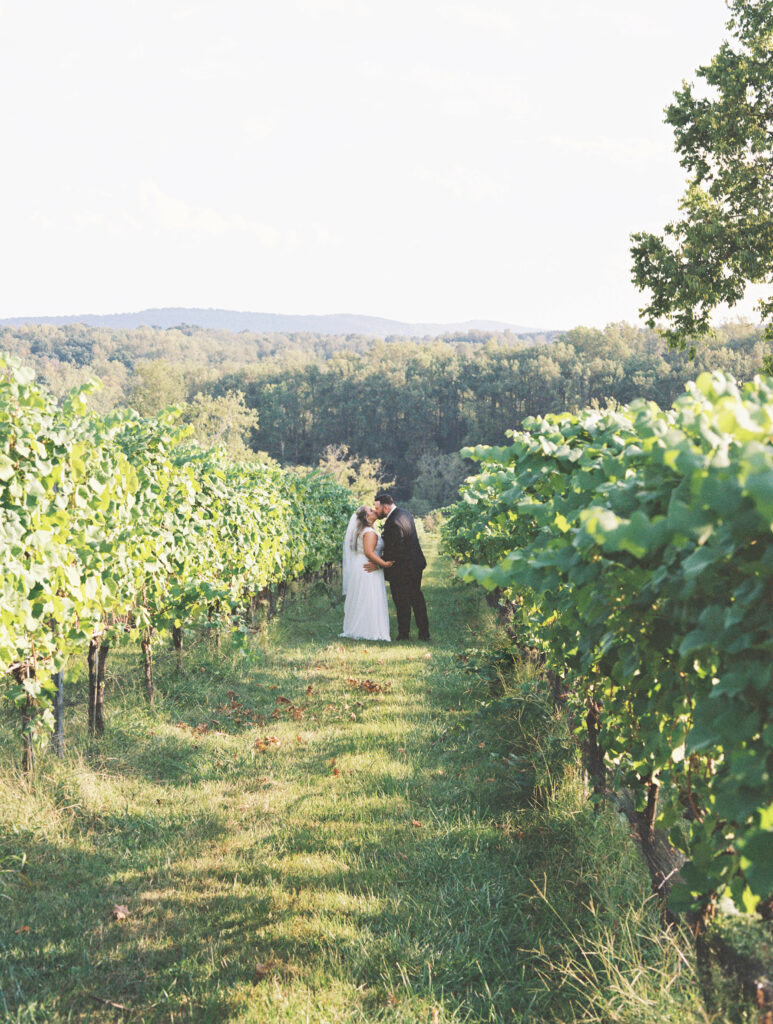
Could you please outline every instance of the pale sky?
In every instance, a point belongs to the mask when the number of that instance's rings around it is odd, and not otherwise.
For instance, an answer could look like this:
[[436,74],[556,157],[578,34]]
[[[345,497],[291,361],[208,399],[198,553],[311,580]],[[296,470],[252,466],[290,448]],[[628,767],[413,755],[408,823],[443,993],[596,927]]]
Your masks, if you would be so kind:
[[218,307],[276,313],[359,313],[410,321],[447,322],[484,318],[549,329],[636,319],[643,298],[630,283],[629,233],[642,229],[658,230],[675,215],[684,180],[662,112],[676,88],[713,54],[726,32],[727,7],[718,0],[401,0],[67,0],[0,0],[0,202],[0,317],[123,312],[158,306]]

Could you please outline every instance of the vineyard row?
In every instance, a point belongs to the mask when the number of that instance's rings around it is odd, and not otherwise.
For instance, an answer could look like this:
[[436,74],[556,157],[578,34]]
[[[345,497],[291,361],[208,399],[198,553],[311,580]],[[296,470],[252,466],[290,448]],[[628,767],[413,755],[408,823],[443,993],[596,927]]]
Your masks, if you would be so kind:
[[537,651],[568,692],[585,739],[597,788],[631,789],[649,829],[658,824],[687,858],[671,896],[673,904],[710,913],[720,896],[730,897],[739,909],[770,914],[773,878],[773,380],[758,378],[741,388],[722,374],[702,374],[666,412],[649,402],[527,420],[506,447],[469,449],[465,454],[480,461],[481,473],[470,479],[445,525],[446,543],[463,564],[460,574],[496,593],[515,610],[514,634],[519,644]]
[[60,405],[35,382],[33,374],[10,357],[0,358],[0,672],[22,713],[26,765],[30,767],[35,736],[52,724],[51,674],[88,649],[91,680],[90,728],[101,731],[104,663],[113,634],[126,632],[143,647],[148,698],[153,696],[151,647],[160,630],[170,630],[179,641],[183,627],[206,624],[241,629],[257,601],[290,580],[318,573],[339,560],[341,531],[352,508],[352,494],[322,473],[284,470],[272,462],[233,463],[217,449],[205,450],[191,442],[172,411],[147,420],[126,409],[101,418],[89,410],[86,397],[96,384],[81,388]]

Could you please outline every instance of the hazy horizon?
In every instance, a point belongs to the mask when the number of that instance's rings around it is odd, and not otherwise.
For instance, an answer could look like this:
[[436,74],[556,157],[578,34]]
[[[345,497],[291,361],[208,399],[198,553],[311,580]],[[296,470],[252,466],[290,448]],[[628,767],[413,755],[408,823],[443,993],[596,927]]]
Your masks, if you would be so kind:
[[[276,313],[264,311],[228,310],[215,307],[157,307],[141,310],[101,313],[86,313],[50,315],[29,315],[0,318],[0,327],[41,324],[63,325],[82,324],[93,326],[156,326],[168,328],[182,324],[181,316],[197,316],[198,320],[183,322],[204,328],[217,327],[227,330],[254,330],[259,331],[306,330],[312,333],[320,333],[321,326],[327,322],[340,325],[341,331],[357,331],[358,323],[364,327],[359,333],[368,333],[367,327],[384,329],[379,333],[395,333],[401,328],[419,329],[426,328],[425,333],[459,330],[509,331],[522,334],[553,333],[570,328],[534,326],[481,319],[445,322],[409,322],[359,313],[301,314]],[[230,327],[228,321],[236,322],[254,320],[258,326]],[[290,327],[288,323],[296,321],[298,325]]]
[[127,8],[79,0],[65,6],[47,0],[31,5],[9,0],[0,5],[0,79],[13,99],[0,113],[3,136],[10,145],[1,171],[5,201],[0,318],[87,315],[170,307],[292,311],[292,315],[328,315],[343,309],[407,323],[454,323],[483,320],[565,329],[579,323],[636,322],[643,299],[630,282],[629,233],[660,228],[675,214],[685,179],[662,115],[676,88],[718,49],[728,12],[723,0],[653,0],[646,11],[626,8],[614,0],[546,0],[541,6],[497,0],[398,0],[386,10],[345,0],[289,0],[284,6],[241,0],[217,8],[206,0],[135,1]]

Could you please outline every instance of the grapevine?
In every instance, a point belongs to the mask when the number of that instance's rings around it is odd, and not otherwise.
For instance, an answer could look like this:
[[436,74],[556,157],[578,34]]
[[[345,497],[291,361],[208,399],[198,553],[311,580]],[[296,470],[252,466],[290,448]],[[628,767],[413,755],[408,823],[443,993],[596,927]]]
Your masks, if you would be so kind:
[[31,767],[34,739],[51,726],[51,674],[88,649],[93,691],[90,697],[90,726],[98,732],[102,727],[100,679],[112,631],[124,630],[141,643],[145,654],[148,697],[152,699],[151,649],[159,631],[209,623],[240,629],[255,595],[338,562],[339,539],[352,507],[352,494],[322,474],[286,471],[274,463],[230,463],[221,451],[200,449],[177,422],[179,413],[172,409],[151,420],[120,410],[103,419],[89,411],[87,399],[96,382],[77,390],[60,406],[35,381],[32,373],[12,358],[0,355],[0,672],[11,681],[11,695],[23,712],[26,767]]
[[513,597],[524,592],[534,598],[521,605],[528,628],[547,653],[551,669],[577,681],[575,698],[596,718],[604,768],[619,784],[632,787],[688,859],[671,899],[677,905],[707,908],[725,893],[742,909],[751,910],[773,893],[773,615],[773,381],[759,378],[741,388],[722,374],[702,374],[668,412],[642,400],[618,409],[584,411],[528,420],[505,447],[467,449],[483,471],[469,483],[455,516],[465,524],[456,547],[463,577]]

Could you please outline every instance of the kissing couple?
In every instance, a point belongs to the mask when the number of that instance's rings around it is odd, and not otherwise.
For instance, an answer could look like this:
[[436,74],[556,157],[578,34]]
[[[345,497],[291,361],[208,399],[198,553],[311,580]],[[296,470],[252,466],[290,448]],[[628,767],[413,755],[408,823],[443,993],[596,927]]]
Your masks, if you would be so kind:
[[[345,596],[343,631],[340,637],[390,642],[389,616],[385,581],[389,581],[397,619],[397,641],[409,641],[411,613],[415,616],[419,640],[429,641],[430,637],[426,605],[421,589],[421,580],[426,561],[420,545],[413,517],[409,512],[396,507],[391,494],[383,491],[376,494],[372,508],[364,505],[357,509],[349,521],[343,544],[343,592]],[[384,520],[380,537],[374,525],[379,520]]]

